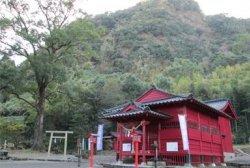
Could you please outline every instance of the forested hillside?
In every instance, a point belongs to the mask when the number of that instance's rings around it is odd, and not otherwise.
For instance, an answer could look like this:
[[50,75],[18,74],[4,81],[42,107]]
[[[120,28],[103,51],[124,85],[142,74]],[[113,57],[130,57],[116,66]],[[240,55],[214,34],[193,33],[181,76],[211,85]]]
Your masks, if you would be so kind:
[[221,98],[228,98],[233,101],[238,113],[242,117],[235,126],[235,131],[240,132],[237,136],[241,142],[248,136],[250,132],[242,131],[250,126],[248,122],[250,113],[249,94],[250,66],[249,62],[250,56],[250,19],[238,19],[224,15],[204,16],[197,3],[192,0],[156,0],[144,2],[132,8],[114,13],[101,15],[94,18],[94,22],[99,26],[104,26],[107,30],[107,34],[104,39],[101,49],[101,54],[103,59],[98,67],[100,71],[109,74],[127,74],[127,82],[131,84],[136,80],[136,86],[140,85],[142,86],[154,84],[160,88],[177,93],[191,93],[203,100]]
[[[82,43],[66,52],[67,58],[56,64],[43,64],[36,70],[60,74],[46,89],[45,112],[45,129],[72,130],[77,133],[81,132],[85,135],[96,126],[99,121],[98,116],[103,109],[131,100],[153,85],[172,93],[179,94],[193,93],[197,97],[202,100],[222,98],[227,98],[232,100],[240,118],[237,122],[233,123],[236,143],[246,142],[250,136],[250,78],[250,19],[237,19],[222,15],[210,16],[204,16],[197,3],[192,0],[149,0],[131,8],[113,13],[109,13],[75,21],[65,28],[65,32],[56,32],[56,37],[63,41],[65,37],[72,41],[79,38]],[[31,102],[36,100],[33,94],[36,90],[35,76],[29,69],[29,62],[25,61],[18,68],[8,57],[3,57],[0,62],[0,116],[0,132],[2,139],[10,139],[14,135],[28,146],[31,145],[29,141],[33,134],[36,115],[35,109],[23,101],[20,97]],[[4,120],[10,116],[22,116],[21,119]],[[46,58],[37,56],[37,64],[43,62]],[[61,35],[66,32],[67,36],[60,39]],[[13,90],[19,94],[13,94]],[[58,67],[53,70],[52,66]],[[111,126],[107,126],[107,131]]]
[[135,69],[134,65],[137,65],[139,70],[144,66],[153,62],[155,64],[154,68],[158,67],[158,63],[162,63],[168,65],[177,58],[188,59],[193,62],[205,65],[206,70],[210,71],[220,65],[233,65],[244,62],[249,59],[249,44],[250,20],[243,20],[232,18],[228,18],[222,15],[205,17],[201,12],[197,3],[191,0],[179,1],[181,0],[170,0],[168,1],[160,0],[143,3],[130,9],[112,14],[101,15],[95,18],[95,22],[99,25],[106,27],[109,34],[105,37],[101,52],[106,60],[104,61],[113,68],[111,69],[107,68],[106,72],[130,72]]

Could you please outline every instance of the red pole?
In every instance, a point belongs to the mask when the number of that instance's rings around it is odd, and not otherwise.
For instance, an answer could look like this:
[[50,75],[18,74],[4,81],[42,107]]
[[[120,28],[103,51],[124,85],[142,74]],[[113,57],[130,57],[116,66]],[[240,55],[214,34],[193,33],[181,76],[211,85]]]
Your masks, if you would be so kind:
[[142,125],[143,129],[143,133],[142,148],[142,162],[145,163],[146,163],[146,154],[145,156],[146,150],[146,125],[145,120],[143,120],[143,124]]
[[90,148],[89,163],[89,168],[94,168],[94,164],[93,166],[94,162],[94,138],[91,134],[90,139]]
[[119,156],[119,160],[122,161],[123,159],[123,146],[122,148],[123,144],[123,129],[121,123],[119,127],[120,127],[120,145]]
[[138,168],[138,140],[136,140],[135,142],[134,140],[135,150],[135,168]]

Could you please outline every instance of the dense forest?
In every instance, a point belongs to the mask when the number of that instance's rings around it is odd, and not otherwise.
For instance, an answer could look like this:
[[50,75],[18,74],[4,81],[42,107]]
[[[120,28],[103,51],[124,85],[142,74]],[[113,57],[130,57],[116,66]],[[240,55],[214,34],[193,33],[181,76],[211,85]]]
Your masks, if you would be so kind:
[[[6,139],[23,146],[30,147],[34,139],[34,128],[36,127],[37,115],[44,111],[44,130],[74,130],[76,138],[81,133],[86,136],[89,131],[95,130],[97,125],[100,121],[99,116],[104,108],[108,108],[133,99],[153,85],[172,93],[179,94],[193,93],[197,97],[202,100],[225,98],[231,99],[240,118],[237,122],[232,123],[235,137],[235,143],[249,143],[250,132],[250,19],[239,19],[223,15],[205,16],[200,9],[197,3],[192,0],[148,0],[128,9],[111,13],[107,13],[93,17],[87,15],[61,27],[54,27],[44,37],[36,41],[33,34],[28,31],[23,34],[23,28],[19,33],[29,42],[33,44],[39,44],[39,40],[43,40],[46,47],[35,49],[33,53],[29,54],[24,62],[16,66],[9,56],[22,51],[20,45],[12,45],[9,52],[1,52],[0,71],[0,143]],[[1,31],[11,23],[5,19],[0,20]],[[112,129],[112,125],[105,125],[106,131]]]

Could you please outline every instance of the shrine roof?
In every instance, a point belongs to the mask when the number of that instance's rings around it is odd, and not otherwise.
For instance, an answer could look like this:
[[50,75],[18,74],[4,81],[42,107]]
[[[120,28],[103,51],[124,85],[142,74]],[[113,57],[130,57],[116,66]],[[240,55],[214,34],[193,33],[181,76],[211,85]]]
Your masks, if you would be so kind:
[[175,102],[182,101],[187,99],[187,97],[178,96],[174,96],[172,97],[163,99],[152,101],[141,103],[144,105],[155,105],[169,103]]
[[[180,96],[173,96],[175,97],[166,98],[158,100],[143,102],[144,103],[135,102],[131,102],[137,105],[138,106],[146,106],[162,104],[167,103],[176,102],[184,100],[188,99],[186,98],[188,97]],[[103,113],[104,115],[107,114],[115,114],[119,112],[126,107],[132,103],[124,103],[126,104],[122,104],[112,108],[106,109],[105,109]]]
[[169,116],[169,115],[158,112],[153,111],[149,109],[142,109],[140,110],[135,110],[127,112],[124,112],[112,114],[105,115],[101,118],[106,119],[127,119],[131,117],[135,117],[135,116],[137,117],[144,116],[156,118],[160,118],[165,119],[165,118],[169,118],[172,116]]
[[218,110],[222,110],[227,105],[229,100],[225,99],[218,99],[214,100],[204,101],[204,103],[211,107],[212,107]]
[[232,104],[230,100],[226,99],[216,99],[214,100],[204,101],[205,104],[209,106],[214,108],[215,109],[219,111],[221,111],[229,115],[235,119],[238,119],[237,113],[236,113],[235,109],[234,109]]
[[[229,118],[237,118],[237,116],[229,100],[225,99],[221,99],[205,101],[200,101],[194,98],[192,94],[186,95],[176,95],[165,92],[167,93],[163,95],[163,91],[155,88],[151,88],[151,89],[138,98],[133,102],[120,105],[113,108],[107,109],[103,112],[102,118],[108,119],[110,117],[108,116],[115,118],[113,117],[131,116],[135,116],[141,114],[148,113],[161,116],[163,114],[153,111],[149,110],[145,112],[144,108],[148,107],[150,110],[150,107],[155,106],[166,104],[180,103],[187,102],[196,104],[205,108],[220,115],[222,115]],[[229,106],[233,112],[225,112],[225,109]],[[160,95],[157,99],[156,95]],[[134,108],[129,108],[131,107],[136,107]],[[146,97],[150,97],[150,99],[148,98]],[[143,102],[142,100],[143,97]]]
[[111,108],[106,109],[103,111],[103,115],[110,114],[114,114],[119,112],[120,111],[125,107],[129,105],[131,103],[123,103],[125,104],[121,104]]

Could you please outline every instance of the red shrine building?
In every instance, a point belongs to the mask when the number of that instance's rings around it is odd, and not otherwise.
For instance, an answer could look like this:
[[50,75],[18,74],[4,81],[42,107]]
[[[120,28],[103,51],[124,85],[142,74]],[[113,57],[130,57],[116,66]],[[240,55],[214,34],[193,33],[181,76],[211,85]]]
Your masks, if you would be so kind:
[[[183,165],[188,162],[195,164],[223,163],[226,158],[234,155],[232,140],[231,121],[236,120],[237,116],[231,102],[225,99],[202,101],[195,99],[192,95],[186,96],[175,95],[156,88],[151,88],[131,103],[127,103],[104,111],[102,118],[117,123],[116,139],[114,145],[115,150],[120,161],[127,157],[133,157],[134,153],[132,139],[130,135],[131,128],[135,129],[137,133],[141,136],[141,140],[139,144],[139,161],[145,163],[150,159],[155,157],[155,147],[151,144],[157,144],[158,158],[166,162],[167,165]],[[186,119],[186,126],[188,141],[188,150],[184,150],[183,140],[178,115],[184,115]]]

